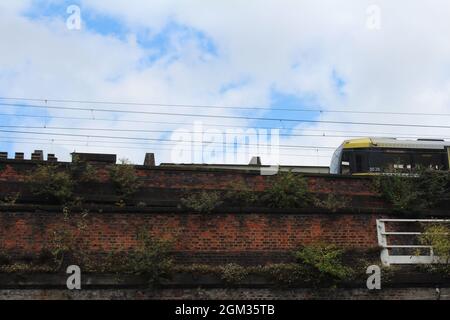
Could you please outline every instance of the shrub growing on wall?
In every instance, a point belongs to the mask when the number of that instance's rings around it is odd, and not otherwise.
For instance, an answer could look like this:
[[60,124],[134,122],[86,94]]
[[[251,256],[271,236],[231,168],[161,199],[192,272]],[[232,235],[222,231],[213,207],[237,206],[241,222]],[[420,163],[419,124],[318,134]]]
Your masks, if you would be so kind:
[[315,199],[315,205],[320,208],[328,209],[332,212],[336,212],[341,209],[348,207],[349,203],[351,203],[351,199],[350,197],[335,195],[334,193],[330,193],[322,200],[318,198]]
[[448,263],[449,263],[450,259],[450,229],[448,226],[440,224],[432,224],[424,228],[424,232],[419,236],[419,242],[423,245],[431,246],[433,249],[434,255],[438,256]]
[[394,209],[401,212],[408,211],[414,211],[432,208],[441,201],[446,198],[450,197],[450,175],[444,172],[426,171],[420,171],[411,176],[399,175],[379,176],[374,181],[375,189],[387,200],[392,204]]
[[418,178],[417,186],[420,191],[420,195],[425,201],[426,207],[435,207],[441,201],[444,199],[450,199],[450,173],[446,172],[441,172],[426,170],[422,170]]
[[314,200],[314,198],[308,189],[308,183],[307,179],[300,175],[290,172],[285,173],[281,173],[277,175],[273,184],[267,188],[263,196],[263,200],[268,206],[276,208],[294,208],[305,207],[311,204]]
[[99,180],[97,176],[97,171],[95,167],[91,164],[85,161],[80,160],[80,159],[78,155],[74,155],[72,160],[72,164],[70,168],[73,179],[77,181],[78,182],[85,183],[94,182],[98,182]]
[[385,176],[377,177],[374,181],[375,187],[382,195],[382,196],[392,204],[395,210],[399,211],[403,211],[408,210],[412,208],[417,208],[423,204],[420,200],[418,191],[416,186],[412,177],[407,177],[394,175],[392,176]]
[[203,191],[199,193],[194,193],[188,196],[181,199],[182,205],[187,208],[199,213],[211,213],[212,211],[223,203],[221,197],[219,193],[214,191]]
[[237,264],[231,263],[223,266],[221,269],[222,274],[221,275],[221,279],[230,285],[242,283],[248,275],[249,274],[248,270],[244,267]]
[[[419,243],[423,245],[430,246],[433,248],[434,255],[440,257],[444,263],[431,264],[421,265],[418,268],[427,272],[440,275],[446,277],[450,277],[450,230],[449,226],[442,224],[435,223],[437,224],[428,224],[424,228],[423,233],[419,237]],[[419,250],[415,253],[418,255],[422,254],[423,250]],[[424,249],[426,250],[426,255],[430,254],[429,253],[428,249]]]
[[141,184],[138,179],[134,166],[130,164],[128,160],[122,159],[120,165],[116,165],[111,167],[110,172],[110,176],[111,180],[116,188],[118,194],[121,199],[120,200],[124,201],[128,199],[136,193],[140,189]]
[[344,264],[342,260],[343,250],[338,248],[334,245],[322,244],[312,244],[314,245],[304,246],[295,252],[295,256],[299,262],[309,268],[312,275],[319,275],[317,280],[340,281],[345,280],[351,277],[353,273],[352,269]]
[[233,205],[246,206],[251,206],[257,204],[260,200],[260,194],[252,189],[246,182],[243,178],[241,180],[229,184],[227,188],[228,190],[225,195],[225,200]]
[[136,274],[145,275],[148,279],[149,285],[152,286],[157,285],[161,279],[169,276],[173,261],[171,257],[170,252],[172,245],[169,241],[167,241],[150,237],[146,231],[139,231],[137,236],[140,243],[136,251],[131,253],[128,260],[128,266],[125,268]]
[[234,184],[230,184],[229,190],[222,195],[215,191],[203,191],[198,193],[194,193],[181,199],[182,205],[197,212],[204,213],[209,213],[226,201],[227,204],[244,206],[261,205],[277,208],[297,208],[306,207],[314,203],[315,197],[309,192],[307,179],[300,175],[290,172],[286,173],[281,173],[276,177],[274,182],[263,192],[256,192],[249,187],[245,182],[241,181]]
[[41,165],[28,177],[27,181],[33,194],[41,197],[48,201],[54,202],[63,203],[71,199],[73,195],[73,190],[74,184],[70,175],[66,172],[59,170],[57,165]]
[[63,210],[63,224],[55,228],[51,231],[50,247],[48,248],[53,257],[56,264],[56,270],[58,270],[66,263],[75,263],[84,267],[89,267],[90,263],[90,259],[88,249],[88,244],[85,235],[88,226],[87,221],[88,211],[83,211],[78,214],[72,214],[69,208],[65,207]]

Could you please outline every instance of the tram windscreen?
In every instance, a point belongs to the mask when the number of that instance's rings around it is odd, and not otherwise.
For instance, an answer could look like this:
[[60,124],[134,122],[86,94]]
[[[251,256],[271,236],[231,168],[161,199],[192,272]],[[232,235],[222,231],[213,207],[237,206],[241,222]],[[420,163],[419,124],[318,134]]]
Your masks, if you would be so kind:
[[449,168],[447,152],[442,150],[398,149],[360,149],[356,150],[344,150],[341,165],[341,171],[343,174],[350,173],[370,173],[393,172],[409,172],[420,169],[430,170],[448,170]]

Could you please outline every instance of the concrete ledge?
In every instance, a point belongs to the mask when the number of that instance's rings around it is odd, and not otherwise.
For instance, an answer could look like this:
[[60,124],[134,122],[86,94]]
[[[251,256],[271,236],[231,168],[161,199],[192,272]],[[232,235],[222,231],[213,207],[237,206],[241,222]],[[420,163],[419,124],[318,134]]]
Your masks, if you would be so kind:
[[292,289],[286,290],[241,288],[231,289],[227,288],[211,289],[160,289],[156,290],[142,289],[105,289],[72,291],[61,289],[52,289],[0,290],[0,300],[244,300],[358,300],[450,300],[450,289],[430,287],[424,288],[410,287],[406,288],[389,288],[371,291],[362,288],[354,289]]
[[[446,217],[450,216],[449,210],[429,210],[418,213],[411,213],[409,214],[394,212],[390,209],[384,208],[362,208],[355,207],[345,208],[334,211],[321,208],[309,208],[285,209],[262,207],[220,207],[207,214],[196,213],[191,210],[174,206],[164,206],[144,207],[130,206],[122,207],[107,205],[87,205],[82,208],[89,210],[92,214],[134,214],[138,213],[171,214],[187,214],[200,215],[204,216],[222,214],[266,214],[313,215],[328,215],[332,216],[361,214],[362,215],[375,215],[410,218],[429,217]],[[5,213],[32,213],[36,212],[45,213],[61,213],[62,209],[62,205],[50,205],[20,204],[18,205],[0,205],[0,214]],[[72,208],[74,212],[82,210],[80,208]]]
[[[241,282],[234,284],[227,283],[221,279],[218,275],[208,274],[178,273],[174,275],[169,279],[161,281],[157,288],[273,288],[283,288],[283,286],[260,275],[249,275]],[[13,274],[0,274],[0,289],[62,289],[66,288],[66,281],[68,276],[65,274],[44,273],[28,274],[21,273]],[[145,276],[124,274],[101,274],[83,273],[81,279],[83,288],[92,290],[95,289],[145,289],[149,288],[148,280]],[[444,288],[450,288],[450,279],[442,277],[441,275],[434,275],[418,273],[407,273],[405,274],[399,274],[391,277],[388,282],[382,283],[383,288],[408,288],[412,287],[419,288],[435,287]],[[338,288],[345,289],[352,289],[365,288],[366,282],[366,278],[357,280],[345,281],[337,286]],[[288,287],[291,289],[308,288],[317,289],[321,287],[326,289],[329,285],[318,286],[299,282]]]

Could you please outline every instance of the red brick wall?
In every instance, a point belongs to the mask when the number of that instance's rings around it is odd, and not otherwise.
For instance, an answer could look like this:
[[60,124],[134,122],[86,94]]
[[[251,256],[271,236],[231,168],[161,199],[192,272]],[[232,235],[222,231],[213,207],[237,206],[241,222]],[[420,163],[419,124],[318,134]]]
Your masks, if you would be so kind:
[[[154,237],[173,240],[175,251],[185,258],[191,256],[191,260],[197,262],[207,262],[209,256],[228,258],[233,256],[240,260],[252,259],[261,254],[261,259],[274,260],[278,255],[285,255],[300,245],[320,241],[336,244],[343,247],[362,248],[372,248],[377,245],[375,222],[376,217],[372,215],[307,215],[285,214],[222,214],[207,216],[188,214],[169,214],[91,213],[87,219],[88,228],[85,234],[90,250],[99,253],[109,252],[115,250],[130,250],[137,244],[136,233],[144,227]],[[0,216],[0,246],[7,252],[13,252],[17,255],[35,254],[48,245],[54,230],[61,229],[64,224],[61,213],[10,213],[2,212]]]
[[[139,213],[110,213],[91,210],[88,219],[88,228],[86,238],[91,251],[100,253],[123,249],[131,249],[137,244],[136,235],[139,229],[145,227],[153,236],[173,240],[178,257],[183,261],[206,262],[241,261],[252,263],[287,259],[291,251],[300,245],[320,241],[337,244],[344,247],[371,248],[377,245],[375,222],[378,214],[338,214],[334,213],[322,214],[291,214],[269,213],[239,214],[235,213],[203,215],[182,213],[143,212]],[[145,187],[153,189],[151,196],[161,197],[163,192],[173,189],[224,189],[234,182],[245,180],[254,190],[262,190],[274,180],[275,176],[262,176],[254,173],[161,168],[135,167]],[[62,212],[23,212],[13,213],[0,210],[0,249],[20,255],[35,254],[49,245],[54,230],[61,229],[64,223]],[[341,177],[326,175],[309,175],[308,180],[311,191],[327,193],[333,192],[346,195],[368,197],[362,201],[366,207],[378,207],[380,200],[374,195],[370,178]],[[36,166],[34,162],[0,162],[0,192],[21,191],[24,197],[25,176]],[[95,187],[94,196],[103,188],[102,193],[108,191],[108,168],[98,165],[97,172],[104,184]],[[169,191],[169,195],[175,194],[175,191]]]
[[[137,175],[142,179],[143,187],[154,188],[177,189],[181,188],[196,189],[225,189],[230,187],[234,183],[244,181],[256,191],[261,191],[277,177],[275,176],[262,176],[256,173],[240,172],[197,170],[166,168],[157,167],[153,168],[145,168],[137,165],[136,169]],[[311,191],[322,192],[333,192],[352,195],[366,195],[370,196],[375,195],[372,186],[372,179],[369,177],[346,177],[330,175],[307,175]],[[26,162],[13,162],[0,162],[0,182],[21,182],[25,181],[27,175],[35,168],[37,164],[30,161]],[[107,167],[101,165],[96,167],[98,178],[103,182],[108,182],[109,176],[109,172]]]

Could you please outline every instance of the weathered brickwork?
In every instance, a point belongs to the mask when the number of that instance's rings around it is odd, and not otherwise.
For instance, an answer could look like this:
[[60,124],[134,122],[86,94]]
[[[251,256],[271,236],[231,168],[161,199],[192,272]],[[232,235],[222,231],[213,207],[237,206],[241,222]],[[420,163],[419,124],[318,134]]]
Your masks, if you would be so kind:
[[[90,251],[101,253],[116,250],[131,250],[138,244],[137,233],[144,228],[154,237],[174,241],[174,250],[179,253],[180,259],[188,260],[189,256],[201,260],[216,259],[219,264],[222,260],[214,257],[214,253],[229,261],[234,259],[246,262],[260,255],[261,259],[271,260],[271,255],[276,260],[281,260],[284,253],[291,251],[300,245],[321,241],[345,247],[360,248],[371,248],[377,245],[375,222],[376,215],[341,215],[255,214],[215,214],[207,216],[190,214],[108,213],[90,213],[87,219],[87,230],[84,234],[84,239],[88,241]],[[0,244],[5,251],[20,254],[30,254],[37,253],[48,245],[54,231],[63,228],[63,213],[10,213],[2,212],[0,216]]]
[[[96,203],[100,205],[90,210],[87,220],[87,229],[83,236],[89,251],[100,254],[118,250],[133,250],[138,243],[137,233],[144,228],[154,237],[173,240],[175,255],[181,263],[209,263],[216,264],[234,262],[245,264],[260,264],[286,261],[292,258],[291,251],[299,246],[321,241],[349,248],[369,249],[377,245],[375,220],[382,215],[371,209],[363,213],[348,212],[320,214],[313,210],[303,209],[298,212],[282,213],[275,211],[241,213],[234,211],[202,215],[167,209],[176,206],[180,196],[191,190],[224,190],[235,184],[244,182],[255,191],[262,191],[273,182],[274,176],[261,176],[257,172],[155,167],[135,166],[136,171],[143,185],[135,200],[156,206],[165,206],[166,210],[121,211],[117,208],[113,211],[104,208],[100,210],[103,202],[113,206],[116,199],[114,189],[109,180],[109,165],[93,163],[99,182],[79,186],[77,192],[89,203]],[[54,231],[63,229],[67,224],[63,219],[62,210],[49,212],[45,208],[35,211],[37,204],[46,205],[28,190],[26,176],[39,164],[32,161],[1,161],[0,166],[0,193],[20,192],[22,201],[32,208],[10,212],[4,209],[0,211],[0,248],[4,251],[19,256],[33,255],[48,247]],[[351,206],[360,208],[384,208],[383,201],[373,192],[371,177],[340,177],[329,175],[307,175],[310,191],[322,194],[335,193],[349,196],[352,200]],[[60,162],[61,170],[68,169],[70,164]]]
[[[262,176],[256,173],[223,171],[179,169],[158,167],[150,168],[145,168],[140,166],[136,166],[137,175],[141,178],[144,187],[153,188],[176,189],[225,189],[238,182],[246,182],[254,191],[263,191],[267,185],[271,184],[273,180],[277,176]],[[369,178],[355,177],[339,177],[331,175],[308,175],[309,186],[312,192],[333,192],[341,194],[358,195],[366,195],[371,196],[375,195],[372,186],[372,180]],[[2,162],[0,170],[0,182],[24,182],[29,172],[35,168],[37,164],[32,162],[12,162],[8,163]],[[108,168],[103,165],[97,165],[96,168],[97,177],[100,182],[107,182],[109,178]],[[62,167],[69,164],[61,164]]]
[[[81,235],[87,254],[104,256],[112,252],[135,250],[139,244],[138,233],[145,231],[154,238],[170,240],[173,244],[173,255],[176,263],[222,265],[229,263],[237,263],[241,265],[260,265],[293,261],[292,252],[301,245],[322,242],[361,252],[378,255],[377,245],[376,218],[399,218],[389,208],[380,196],[374,192],[372,177],[343,177],[328,175],[306,175],[310,191],[322,198],[331,193],[346,196],[351,202],[337,212],[312,207],[295,210],[284,210],[264,208],[228,208],[227,204],[208,214],[200,214],[178,207],[181,197],[195,190],[227,190],[234,184],[246,183],[253,191],[264,191],[274,180],[275,176],[262,176],[254,172],[150,167],[137,166],[136,170],[142,185],[131,206],[123,208],[116,204],[117,196],[109,175],[109,168],[103,164],[94,164],[98,181],[86,184],[78,184],[74,192],[83,199],[83,207],[88,209],[89,213],[85,220],[86,228]],[[20,193],[20,204],[0,206],[0,253],[18,260],[30,261],[49,249],[57,231],[72,229],[72,234],[79,232],[73,219],[65,221],[61,205],[51,204],[31,193],[27,186],[27,176],[38,164],[28,161],[0,161],[0,195]],[[206,299],[430,299],[449,299],[447,288],[438,294],[435,288],[423,288],[385,289],[379,292],[370,292],[364,289],[340,289],[329,291],[310,289],[277,290],[252,288],[245,289],[222,289],[218,288],[142,290],[135,289],[89,290],[74,293],[56,289],[48,290],[27,288],[28,290],[0,290],[0,299]],[[70,217],[76,217],[79,213],[75,208]],[[68,168],[69,164],[61,164],[61,169]]]

